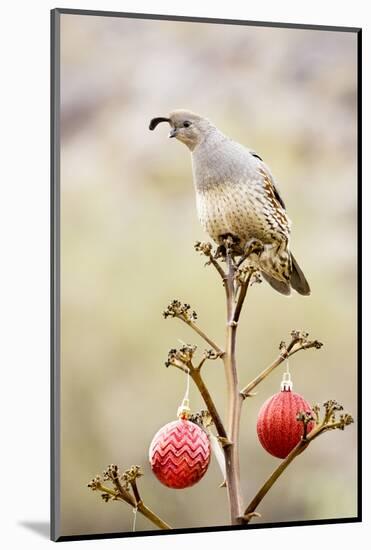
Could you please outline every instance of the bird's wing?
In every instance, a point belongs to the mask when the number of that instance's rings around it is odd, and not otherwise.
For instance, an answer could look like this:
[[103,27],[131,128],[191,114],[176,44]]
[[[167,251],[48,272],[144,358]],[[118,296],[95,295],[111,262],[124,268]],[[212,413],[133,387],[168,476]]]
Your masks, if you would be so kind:
[[268,169],[263,164],[257,168],[258,173],[260,173],[262,177],[262,184],[267,201],[269,202],[274,210],[274,217],[284,232],[289,232],[291,223],[287,215],[284,201],[279,193],[277,188],[271,175]]
[[283,210],[286,210],[286,207],[284,201],[272,176],[269,170],[265,164],[262,161],[258,170],[263,177],[264,185],[266,191],[268,195],[273,201],[278,203]]
[[270,181],[272,188],[273,193],[275,197],[284,210],[286,210],[286,207],[281,195],[278,189],[276,184],[272,181],[274,180],[270,178]]
[[263,176],[264,180],[264,184],[269,195],[274,197],[281,207],[286,211],[286,206],[274,180],[272,175],[261,157],[253,150],[249,149],[249,153],[254,157],[259,160],[259,171]]

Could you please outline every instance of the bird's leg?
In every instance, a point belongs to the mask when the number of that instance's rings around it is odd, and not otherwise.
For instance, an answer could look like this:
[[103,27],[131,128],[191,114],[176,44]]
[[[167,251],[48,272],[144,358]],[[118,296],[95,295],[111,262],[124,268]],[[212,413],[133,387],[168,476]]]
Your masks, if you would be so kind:
[[224,245],[219,245],[216,249],[216,250],[213,257],[216,261],[217,260],[220,258],[225,258],[226,256],[226,250]]
[[263,252],[264,248],[264,244],[258,239],[253,239],[249,240],[248,242],[245,246],[245,255],[247,256],[253,253],[255,253],[259,255]]
[[231,262],[231,269],[235,270],[237,267],[235,260],[236,255],[237,255],[240,248],[240,243],[239,245],[240,239],[232,234],[228,234],[220,236],[220,240],[222,241],[222,245],[218,248],[224,249],[224,256],[227,263]]
[[223,244],[225,248],[227,261],[229,258],[232,262],[233,252],[234,240],[232,236],[230,235],[228,235],[223,238]]
[[250,256],[253,254],[255,254],[259,257],[262,253],[264,250],[264,244],[258,239],[253,238],[247,242],[244,248],[244,252],[241,257],[237,265],[237,267],[241,266],[244,261]]

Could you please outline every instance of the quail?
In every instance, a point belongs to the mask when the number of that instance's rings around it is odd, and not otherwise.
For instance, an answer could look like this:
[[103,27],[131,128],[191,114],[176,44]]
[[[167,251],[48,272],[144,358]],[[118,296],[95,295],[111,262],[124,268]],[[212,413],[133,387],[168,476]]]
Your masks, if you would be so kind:
[[175,138],[185,144],[191,152],[194,185],[196,194],[197,213],[202,226],[212,239],[222,248],[228,237],[232,242],[234,256],[243,255],[255,242],[260,244],[259,254],[255,254],[258,269],[269,284],[278,292],[289,296],[292,288],[302,295],[310,295],[310,287],[303,273],[290,250],[290,234],[291,222],[286,212],[286,208],[269,168],[255,152],[230,139],[215,127],[208,119],[186,110],[175,110],[166,117],[157,117],[152,119],[149,126],[150,130],[154,130],[160,122],[167,122],[171,126],[169,137]]

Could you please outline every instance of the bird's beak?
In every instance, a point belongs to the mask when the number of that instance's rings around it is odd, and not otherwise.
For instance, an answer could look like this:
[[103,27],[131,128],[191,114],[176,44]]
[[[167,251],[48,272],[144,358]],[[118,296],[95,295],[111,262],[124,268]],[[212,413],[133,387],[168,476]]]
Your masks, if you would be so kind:
[[177,133],[177,129],[176,128],[172,128],[168,135],[169,139],[170,138],[176,137]]

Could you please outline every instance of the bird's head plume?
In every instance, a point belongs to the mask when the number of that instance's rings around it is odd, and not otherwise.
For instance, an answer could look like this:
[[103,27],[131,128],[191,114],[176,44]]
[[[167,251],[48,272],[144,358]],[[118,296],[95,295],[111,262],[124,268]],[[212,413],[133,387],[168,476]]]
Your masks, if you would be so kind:
[[154,130],[160,122],[168,122],[171,127],[171,129],[168,137],[174,137],[185,144],[192,151],[203,141],[208,132],[213,126],[210,121],[188,110],[181,109],[173,111],[169,114],[169,117],[157,117],[152,119],[149,126],[149,130]]

